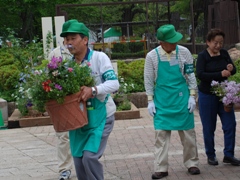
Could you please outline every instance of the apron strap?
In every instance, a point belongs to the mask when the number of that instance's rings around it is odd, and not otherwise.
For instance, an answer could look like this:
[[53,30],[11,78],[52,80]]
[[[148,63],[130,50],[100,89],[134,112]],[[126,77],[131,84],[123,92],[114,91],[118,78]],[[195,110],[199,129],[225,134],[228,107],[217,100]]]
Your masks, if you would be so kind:
[[[176,45],[176,60],[178,60],[178,45]],[[155,48],[156,54],[157,52],[158,60],[160,60],[160,56],[157,48]]]
[[160,56],[158,52],[157,48],[155,48],[156,54],[157,52],[158,60],[159,62],[160,60]]

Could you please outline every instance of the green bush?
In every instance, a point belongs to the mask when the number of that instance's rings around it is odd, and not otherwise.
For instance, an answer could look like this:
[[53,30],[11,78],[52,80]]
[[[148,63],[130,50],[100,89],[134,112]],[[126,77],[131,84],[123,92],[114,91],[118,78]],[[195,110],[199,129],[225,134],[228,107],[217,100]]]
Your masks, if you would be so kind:
[[130,51],[127,45],[125,44],[127,43],[121,44],[123,43],[118,43],[114,44],[114,47],[112,48],[112,52],[115,53],[129,53]]
[[141,52],[131,53],[112,53],[111,55],[111,59],[120,59],[135,58],[141,58],[145,57],[145,52],[143,51],[139,51]]
[[135,53],[139,52],[144,51],[144,44],[141,42],[136,42],[132,43],[128,43],[128,44],[130,51],[131,52]]
[[18,86],[20,78],[20,74],[25,72],[28,68],[30,66],[39,64],[42,61],[43,55],[42,43],[32,43],[25,46],[23,47],[19,46],[0,48],[0,97],[5,99],[7,101],[15,101],[15,99],[13,95],[17,92],[19,87]]
[[118,59],[135,58],[141,58],[145,57],[144,46],[145,45],[141,42],[133,42],[131,43],[118,43],[114,44],[114,48],[113,46],[112,51],[111,58],[114,59]]
[[118,75],[119,77],[124,79],[124,83],[128,84],[127,85],[127,93],[139,92],[143,92],[145,91],[144,84],[144,68],[145,60],[143,59],[139,60],[136,60],[128,63],[124,61],[120,60],[117,61],[118,69]]
[[234,63],[236,67],[236,71],[237,71],[235,75],[229,77],[228,80],[232,80],[238,82],[236,83],[240,83],[240,59],[239,59],[234,62]]

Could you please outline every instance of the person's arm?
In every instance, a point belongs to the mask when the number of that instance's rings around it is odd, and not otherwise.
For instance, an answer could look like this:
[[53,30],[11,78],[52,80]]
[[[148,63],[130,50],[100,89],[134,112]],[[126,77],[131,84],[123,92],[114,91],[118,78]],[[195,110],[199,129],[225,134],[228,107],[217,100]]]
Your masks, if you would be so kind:
[[185,61],[186,60],[185,64],[185,68],[187,68],[188,65],[193,68],[189,70],[191,70],[190,73],[186,72],[185,71],[185,75],[184,73],[188,86],[188,87],[190,91],[190,96],[195,96],[197,87],[196,77],[195,76],[193,66],[193,59],[192,55],[189,50],[185,50],[184,57]]
[[[226,55],[228,59],[229,64],[231,64],[233,68],[232,67],[232,71],[229,72],[231,72],[231,76],[232,75],[236,74],[236,68],[228,52],[226,51],[225,50],[226,54]],[[227,69],[228,69],[228,68],[227,67]]]
[[155,53],[156,52],[152,52],[148,53],[145,60],[144,71],[144,84],[148,100],[148,112],[153,118],[156,112],[154,101],[154,94],[155,76],[154,71],[156,68],[156,67],[154,68],[154,65],[153,60],[158,57],[153,57],[152,58],[151,53]]
[[110,60],[106,54],[104,53],[100,53],[98,59],[99,59],[98,64],[99,69],[100,67],[100,75],[102,76],[103,82],[98,82],[96,86],[97,94],[109,94],[115,92],[119,89],[119,82],[116,74],[114,70]]
[[145,61],[144,70],[144,84],[147,96],[149,101],[153,100],[154,91],[155,81],[154,66],[152,56],[151,58],[150,54],[147,54]]

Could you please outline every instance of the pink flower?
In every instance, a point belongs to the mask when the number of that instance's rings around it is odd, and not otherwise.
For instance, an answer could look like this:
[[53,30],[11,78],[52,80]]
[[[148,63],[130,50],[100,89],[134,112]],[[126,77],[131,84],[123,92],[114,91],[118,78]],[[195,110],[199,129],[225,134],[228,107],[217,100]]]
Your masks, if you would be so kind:
[[73,71],[73,68],[68,68],[68,71],[71,72]]

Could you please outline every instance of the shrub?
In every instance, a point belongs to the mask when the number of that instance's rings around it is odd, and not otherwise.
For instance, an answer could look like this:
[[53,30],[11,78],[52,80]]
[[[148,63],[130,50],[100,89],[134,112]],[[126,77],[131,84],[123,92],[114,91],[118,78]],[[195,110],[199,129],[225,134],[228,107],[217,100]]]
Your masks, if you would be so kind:
[[127,88],[127,93],[139,92],[143,92],[145,91],[144,84],[144,66],[145,60],[143,59],[139,60],[137,60],[127,63],[121,60],[117,61],[118,67],[118,76],[124,79],[124,83],[128,84],[127,85],[126,90]]
[[228,80],[231,81],[237,81],[235,82],[240,83],[240,59],[239,59],[234,62],[234,63],[236,67],[236,71],[237,71],[235,75],[229,77]]
[[43,59],[42,55],[43,55],[42,43],[31,43],[24,47],[19,46],[0,48],[0,97],[5,99],[7,101],[15,101],[14,97],[11,95],[16,92],[17,92],[18,88],[17,86],[20,78],[20,73],[23,72],[24,74],[28,66],[33,65],[37,65]]

